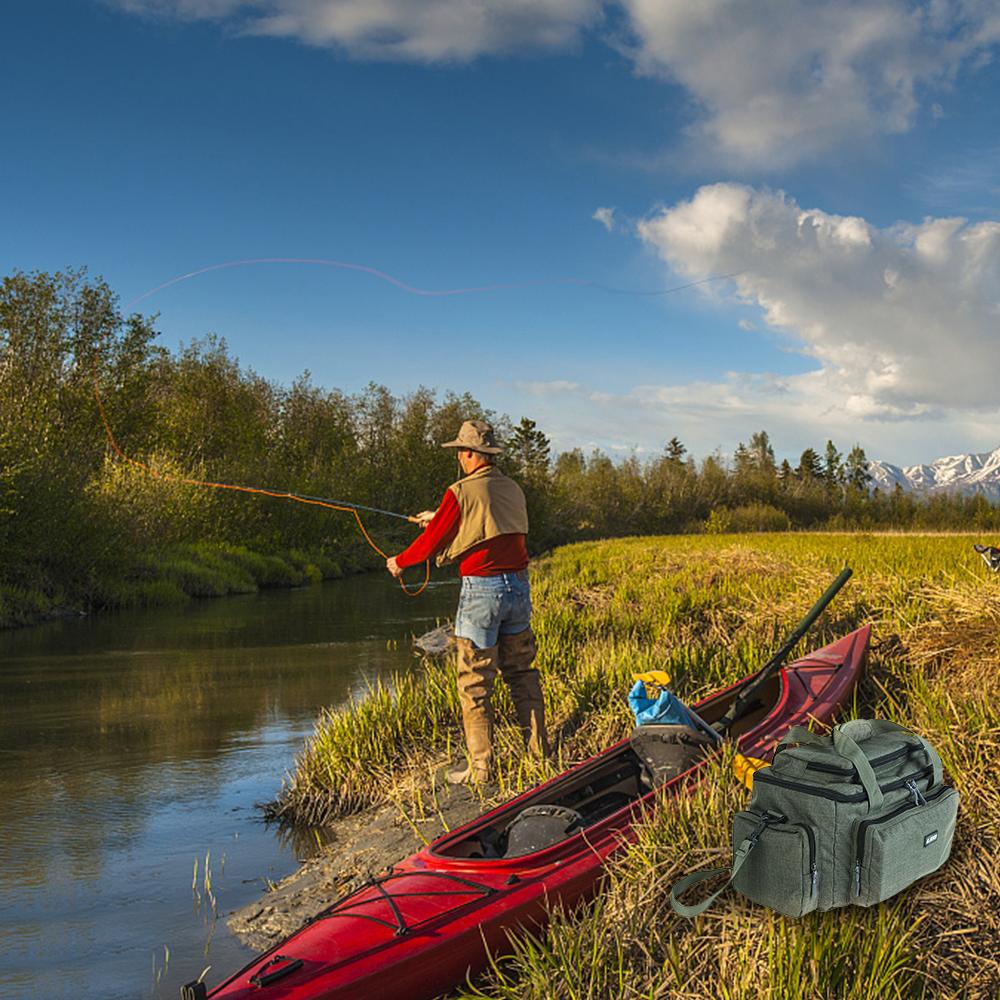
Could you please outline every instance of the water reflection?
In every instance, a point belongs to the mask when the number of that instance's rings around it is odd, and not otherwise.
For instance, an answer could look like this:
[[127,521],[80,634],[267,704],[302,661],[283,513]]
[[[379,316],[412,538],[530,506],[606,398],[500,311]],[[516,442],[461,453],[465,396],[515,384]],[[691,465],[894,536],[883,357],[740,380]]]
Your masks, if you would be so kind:
[[[386,672],[415,666],[407,637],[451,613],[455,597],[453,585],[433,587],[419,600],[408,600],[388,578],[364,577],[313,588],[204,602],[177,609],[56,623],[16,633],[0,633],[0,790],[9,818],[0,842],[0,997],[176,996],[178,984],[198,974],[209,959],[221,969],[242,959],[240,949],[192,892],[193,861],[210,855],[213,893],[223,914],[254,897],[264,878],[280,878],[314,843],[277,836],[260,824],[255,804],[272,798],[322,705],[340,703]],[[201,965],[206,942],[213,935],[207,960]]]

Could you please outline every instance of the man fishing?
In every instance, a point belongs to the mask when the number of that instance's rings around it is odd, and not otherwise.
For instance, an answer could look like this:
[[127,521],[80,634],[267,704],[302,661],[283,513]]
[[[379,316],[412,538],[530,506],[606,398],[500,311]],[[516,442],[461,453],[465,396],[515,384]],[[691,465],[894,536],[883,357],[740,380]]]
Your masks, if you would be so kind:
[[496,456],[504,450],[495,443],[493,428],[483,420],[464,421],[456,438],[441,447],[455,449],[464,476],[446,490],[437,512],[426,511],[416,516],[425,530],[408,548],[385,562],[390,573],[398,578],[406,568],[436,556],[438,566],[458,561],[462,584],[454,628],[458,650],[458,687],[470,766],[447,775],[450,783],[489,781],[491,774],[493,723],[492,689],[499,671],[511,690],[519,725],[529,752],[542,755],[548,752],[543,699],[538,671],[534,666],[536,643],[530,623],[531,608],[525,539],[528,529],[527,507],[522,489],[496,467]]

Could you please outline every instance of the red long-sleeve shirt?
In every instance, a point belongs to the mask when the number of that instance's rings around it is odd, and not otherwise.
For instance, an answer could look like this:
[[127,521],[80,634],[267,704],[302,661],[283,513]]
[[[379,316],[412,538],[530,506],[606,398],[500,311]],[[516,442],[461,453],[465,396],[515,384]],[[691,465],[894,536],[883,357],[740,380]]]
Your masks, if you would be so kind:
[[[459,572],[461,576],[488,576],[523,570],[528,566],[528,556],[524,534],[507,534],[494,537],[470,549],[460,561]],[[461,520],[461,511],[458,501],[451,490],[447,490],[436,513],[421,535],[408,547],[396,557],[397,565],[402,568],[410,567],[431,558],[450,544],[457,534]]]

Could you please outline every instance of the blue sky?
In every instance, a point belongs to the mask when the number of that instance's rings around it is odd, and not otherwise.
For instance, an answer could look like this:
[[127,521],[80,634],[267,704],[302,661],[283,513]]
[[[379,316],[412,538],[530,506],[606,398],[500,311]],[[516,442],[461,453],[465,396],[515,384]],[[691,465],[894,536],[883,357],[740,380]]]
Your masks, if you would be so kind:
[[[675,4],[651,0],[498,0],[486,5],[467,0],[79,0],[10,5],[0,46],[6,142],[0,161],[0,272],[85,266],[108,279],[125,302],[177,275],[229,260],[264,257],[326,258],[372,266],[428,290],[502,283],[553,283],[451,297],[415,297],[367,274],[306,265],[267,265],[212,271],[147,298],[168,346],[217,331],[246,365],[285,382],[307,367],[319,383],[353,392],[374,379],[402,393],[420,385],[471,392],[498,411],[535,417],[558,446],[653,454],[676,433],[700,456],[767,428],[782,456],[833,439],[902,464],[1000,445],[1000,414],[991,383],[1000,367],[1000,71],[995,64],[1000,18],[990,3],[788,2]],[[619,289],[650,292],[732,271],[738,276],[664,296],[622,294],[557,280],[580,279]]]

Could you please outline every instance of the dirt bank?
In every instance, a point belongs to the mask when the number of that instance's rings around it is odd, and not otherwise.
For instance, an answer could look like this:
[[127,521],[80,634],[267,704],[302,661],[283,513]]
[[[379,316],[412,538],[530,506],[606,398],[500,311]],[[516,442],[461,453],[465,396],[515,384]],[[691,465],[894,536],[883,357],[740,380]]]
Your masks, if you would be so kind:
[[300,927],[307,919],[373,875],[409,855],[440,834],[465,823],[492,805],[498,789],[489,786],[474,791],[462,786],[449,786],[443,781],[444,760],[428,780],[409,779],[400,786],[391,803],[336,821],[327,830],[332,839],[321,854],[304,862],[299,869],[275,885],[272,891],[231,915],[226,923],[242,942],[263,951]]

